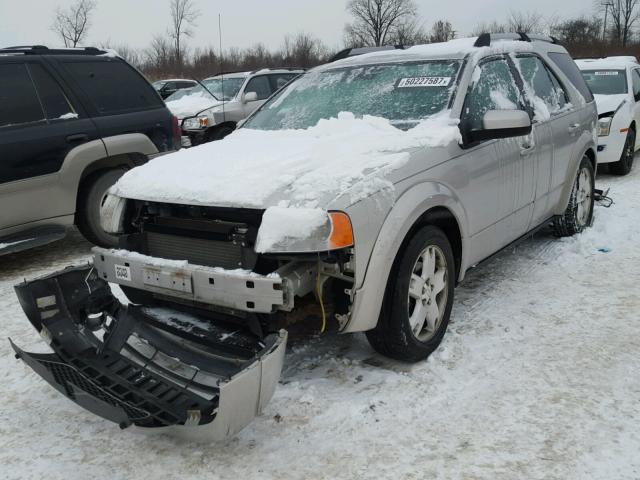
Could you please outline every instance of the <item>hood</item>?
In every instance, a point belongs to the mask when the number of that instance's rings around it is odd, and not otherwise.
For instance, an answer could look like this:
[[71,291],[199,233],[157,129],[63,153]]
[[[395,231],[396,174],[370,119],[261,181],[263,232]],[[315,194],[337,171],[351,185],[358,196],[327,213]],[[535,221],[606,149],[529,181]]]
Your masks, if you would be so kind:
[[622,103],[628,98],[628,94],[604,95],[598,94],[594,96],[597,107],[598,113],[600,115],[611,112],[615,112]]
[[456,119],[452,119],[447,111],[423,121],[410,130],[403,131],[396,128],[387,120],[377,117],[356,118],[350,113],[342,113],[336,118],[321,120],[316,126],[303,130],[264,131],[241,128],[223,140],[210,143],[157,158],[126,173],[111,190],[113,194],[126,198],[178,204],[265,209],[273,206],[303,208],[326,208],[332,201],[345,194],[350,195],[351,204],[382,189],[394,188],[387,176],[407,163],[414,149],[422,147],[443,147],[461,138]]
[[207,109],[222,105],[221,101],[214,99],[209,95],[198,93],[190,95],[186,95],[176,100],[166,102],[167,107],[180,121],[188,117],[194,116]]

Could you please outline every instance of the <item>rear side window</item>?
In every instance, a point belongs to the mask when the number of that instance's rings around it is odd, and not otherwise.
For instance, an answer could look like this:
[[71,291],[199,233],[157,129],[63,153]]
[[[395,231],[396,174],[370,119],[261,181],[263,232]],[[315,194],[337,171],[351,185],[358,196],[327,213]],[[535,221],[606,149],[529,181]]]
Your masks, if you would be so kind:
[[576,88],[580,92],[587,102],[593,101],[593,95],[584,80],[582,74],[573,60],[567,53],[552,53],[554,52],[548,54],[550,58],[562,71]]
[[102,115],[124,113],[137,110],[156,108],[163,106],[153,89],[137,72],[122,61],[84,61],[80,62],[66,62],[66,66],[71,75],[89,98],[98,113]]
[[30,64],[29,69],[37,88],[39,96],[45,111],[46,117],[50,120],[69,120],[79,117],[59,85],[56,81],[41,65],[35,64]]
[[633,94],[637,100],[640,95],[640,71],[636,69],[637,70],[633,70],[632,75]]
[[15,125],[26,124],[44,121],[45,117],[33,83],[29,74],[24,64],[6,64],[0,66],[0,128]]
[[538,121],[543,121],[548,119],[554,114],[559,112],[564,109],[566,102],[565,93],[553,76],[548,70],[540,58],[533,56],[517,57],[517,63],[521,74],[525,83],[525,88],[534,109],[534,119]]

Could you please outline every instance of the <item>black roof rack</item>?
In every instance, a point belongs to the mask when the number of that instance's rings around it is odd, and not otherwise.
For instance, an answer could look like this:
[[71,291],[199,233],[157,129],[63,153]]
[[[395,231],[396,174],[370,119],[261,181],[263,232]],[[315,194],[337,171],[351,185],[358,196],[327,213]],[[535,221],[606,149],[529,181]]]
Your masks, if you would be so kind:
[[3,48],[0,48],[0,54],[12,54],[35,55],[102,55],[108,53],[106,50],[99,49],[95,47],[51,49],[43,45],[32,45],[28,46],[15,46]]
[[479,35],[474,44],[475,47],[486,47],[490,46],[492,40],[517,40],[526,42],[539,41],[543,41],[555,44],[559,44],[559,41],[555,37],[551,36],[533,34],[529,34],[522,32],[518,32],[514,33],[483,33]]
[[341,51],[336,54],[330,59],[328,63],[347,58],[364,54],[373,52],[408,48],[403,45],[390,45],[388,46],[380,46],[376,47],[374,46],[350,48],[345,49]]

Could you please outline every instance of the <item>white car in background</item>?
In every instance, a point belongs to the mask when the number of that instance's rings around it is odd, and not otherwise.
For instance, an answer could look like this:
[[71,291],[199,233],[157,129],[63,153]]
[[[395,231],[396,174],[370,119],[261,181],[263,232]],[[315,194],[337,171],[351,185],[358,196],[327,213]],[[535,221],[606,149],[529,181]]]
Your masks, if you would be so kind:
[[635,57],[610,57],[599,59],[576,60],[586,82],[594,94],[598,110],[599,121],[598,126],[598,164],[609,163],[609,168],[612,173],[620,175],[627,175],[631,170],[635,152],[638,148],[638,125],[640,125],[640,66]]

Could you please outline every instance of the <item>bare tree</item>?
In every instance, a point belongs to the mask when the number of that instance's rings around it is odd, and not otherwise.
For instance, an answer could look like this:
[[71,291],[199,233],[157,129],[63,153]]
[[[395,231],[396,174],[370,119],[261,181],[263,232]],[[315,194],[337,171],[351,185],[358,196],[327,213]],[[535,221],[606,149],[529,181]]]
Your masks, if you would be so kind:
[[389,42],[398,45],[410,46],[411,45],[425,44],[430,42],[430,38],[429,35],[417,18],[408,17],[397,24],[390,36]]
[[633,27],[640,16],[640,0],[609,0],[608,2],[599,4],[600,8],[607,9],[612,21],[612,29],[611,29],[613,40],[618,42],[625,47],[631,38]]
[[507,25],[503,24],[498,21],[493,21],[489,23],[483,23],[477,24],[474,28],[471,33],[472,36],[478,36],[484,33],[504,33],[510,30]]
[[536,12],[520,12],[512,11],[510,14],[507,22],[509,31],[513,32],[532,33],[542,33],[544,29],[544,25],[543,16]]
[[58,6],[55,12],[55,17],[51,29],[54,32],[63,40],[65,47],[77,47],[82,41],[86,35],[87,31],[90,26],[91,15],[96,6],[94,0],[77,0],[65,10]]
[[452,25],[449,21],[445,20],[439,20],[434,23],[431,32],[430,39],[431,43],[444,42],[451,40],[455,37],[456,33],[453,29]]
[[396,29],[409,19],[417,16],[417,6],[413,0],[349,0],[346,9],[354,18],[354,22],[345,26],[345,42],[351,46],[373,45],[378,46],[384,45],[391,41]]
[[327,48],[323,45],[321,41],[309,34],[304,32],[300,32],[294,36],[288,35],[285,36],[281,52],[282,60],[285,66],[295,66],[307,68],[317,64],[319,58],[324,58],[328,56]]
[[185,48],[183,42],[184,37],[191,37],[193,33],[192,27],[196,26],[196,21],[200,13],[196,8],[193,0],[170,0],[170,5],[171,23],[169,31],[169,35],[173,42],[174,53],[178,66],[182,67]]
[[602,22],[599,18],[592,19],[584,16],[576,18],[565,20],[551,27],[553,34],[558,37],[569,46],[580,46],[588,47],[599,42],[602,29]]

